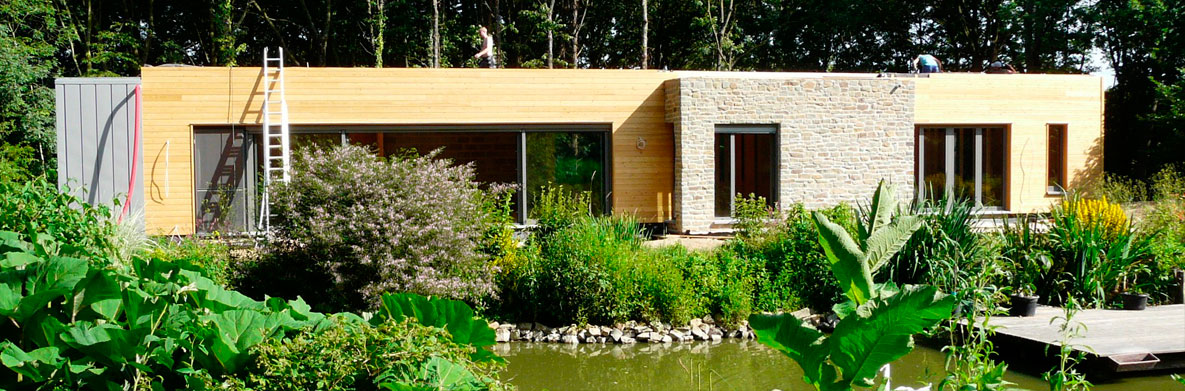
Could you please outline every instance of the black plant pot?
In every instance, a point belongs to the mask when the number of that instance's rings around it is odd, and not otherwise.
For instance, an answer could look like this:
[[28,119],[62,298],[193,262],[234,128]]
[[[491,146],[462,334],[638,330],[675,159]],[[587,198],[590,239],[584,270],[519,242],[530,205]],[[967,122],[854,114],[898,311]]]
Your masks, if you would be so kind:
[[1123,303],[1123,310],[1142,310],[1146,309],[1149,296],[1146,294],[1123,293],[1121,296]]
[[1010,301],[1009,316],[1015,316],[1028,317],[1036,315],[1035,313],[1039,296],[1010,295]]

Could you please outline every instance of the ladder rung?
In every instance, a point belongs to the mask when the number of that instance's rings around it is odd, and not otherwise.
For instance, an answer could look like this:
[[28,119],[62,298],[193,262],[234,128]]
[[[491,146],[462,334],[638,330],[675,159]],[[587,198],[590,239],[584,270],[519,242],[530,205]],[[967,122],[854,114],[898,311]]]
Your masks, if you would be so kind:
[[268,156],[269,159],[278,160],[283,159],[283,156]]
[[282,59],[281,57],[265,57],[265,61],[278,61]]

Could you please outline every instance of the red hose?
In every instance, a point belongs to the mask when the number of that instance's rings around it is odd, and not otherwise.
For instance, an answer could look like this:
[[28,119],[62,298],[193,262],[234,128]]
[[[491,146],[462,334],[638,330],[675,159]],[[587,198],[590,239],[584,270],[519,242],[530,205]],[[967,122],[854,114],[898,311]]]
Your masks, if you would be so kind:
[[135,97],[134,144],[132,154],[132,163],[126,199],[122,206],[122,210],[118,220],[120,223],[127,214],[135,188],[135,184],[137,177],[138,161],[137,157],[140,156],[141,142],[142,108],[142,96],[141,85],[136,85],[134,92]]

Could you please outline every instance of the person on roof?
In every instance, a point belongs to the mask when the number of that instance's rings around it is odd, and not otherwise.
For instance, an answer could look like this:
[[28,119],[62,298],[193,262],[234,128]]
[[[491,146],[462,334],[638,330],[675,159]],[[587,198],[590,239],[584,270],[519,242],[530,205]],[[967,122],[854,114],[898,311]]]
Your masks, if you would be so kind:
[[1002,61],[997,60],[990,63],[984,73],[993,74],[1015,74],[1016,70],[1009,64],[1007,64]]
[[921,54],[912,60],[911,64],[914,69],[918,69],[920,73],[937,73],[942,71],[942,64],[937,58],[929,54]]
[[492,36],[488,32],[487,27],[483,26],[478,30],[483,42],[483,49],[472,57],[479,59],[479,67],[497,68],[494,49],[494,44]]

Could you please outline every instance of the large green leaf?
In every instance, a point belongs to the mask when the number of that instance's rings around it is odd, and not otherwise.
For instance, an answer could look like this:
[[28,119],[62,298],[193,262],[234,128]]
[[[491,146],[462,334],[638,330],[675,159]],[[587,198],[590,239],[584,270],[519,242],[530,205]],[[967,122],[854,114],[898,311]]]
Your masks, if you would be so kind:
[[475,317],[471,307],[460,301],[426,297],[409,293],[399,293],[397,294],[386,294],[382,296],[380,309],[371,320],[372,324],[377,324],[388,318],[397,321],[401,321],[407,318],[415,318],[418,323],[428,326],[442,328],[449,332],[454,342],[465,345],[473,345],[476,349],[470,358],[476,361],[503,361],[500,357],[485,348],[496,343],[494,332],[484,320]]
[[877,298],[859,306],[854,314],[842,319],[831,336],[830,359],[840,370],[842,377],[841,383],[869,387],[878,370],[883,366],[907,354],[913,347],[912,334],[919,333],[950,317],[954,302],[954,297],[940,293],[937,288],[930,286],[906,286],[899,293],[883,292]]
[[892,193],[892,187],[886,185],[882,179],[878,184],[873,196],[870,208],[867,225],[862,224],[859,226],[860,244],[865,245],[870,237],[876,232],[890,223],[892,215],[896,208],[896,200]]
[[825,215],[817,211],[812,213],[819,236],[819,240],[831,265],[831,271],[838,281],[840,287],[848,298],[859,304],[866,302],[872,295],[872,277],[867,265],[863,262],[864,254],[844,228],[830,221]]
[[902,216],[893,222],[882,226],[868,237],[865,243],[865,261],[871,273],[877,271],[898,252],[921,226],[923,220],[916,216]]
[[236,291],[228,290],[204,276],[200,272],[189,270],[179,270],[178,273],[186,279],[196,290],[192,295],[200,306],[214,312],[238,309],[248,309],[261,311],[265,308],[264,304]]
[[130,332],[113,323],[104,323],[98,324],[88,321],[79,321],[70,324],[60,336],[65,343],[95,359],[110,364],[124,364],[135,359],[136,347],[139,341],[134,339]]
[[51,377],[53,372],[61,368],[63,360],[57,347],[46,347],[27,352],[8,341],[1,341],[0,346],[0,363],[12,371],[22,375],[34,382],[42,382]]
[[787,314],[771,315],[756,314],[749,317],[749,322],[755,333],[759,342],[781,352],[799,364],[803,371],[803,377],[806,382],[815,386],[819,389],[825,389],[835,382],[836,376],[835,368],[827,364],[826,360],[829,349],[829,342],[824,334],[813,328],[808,326],[795,316]]
[[76,318],[80,310],[87,308],[93,311],[103,319],[113,322],[119,314],[122,307],[123,297],[122,288],[117,280],[108,273],[94,273],[81,284],[81,290],[76,294],[73,314]]
[[229,310],[207,317],[213,326],[214,335],[206,337],[204,346],[208,351],[205,363],[212,372],[218,374],[231,374],[237,371],[251,360],[250,348],[270,338],[275,337],[280,329],[279,315],[273,313],[265,314],[257,311],[249,310]]
[[[48,304],[54,300],[72,295],[74,288],[87,275],[89,268],[87,262],[76,258],[60,257],[55,256],[38,263],[30,265],[23,275],[24,284],[23,290],[19,287],[20,280],[3,282],[4,287],[0,289],[0,314],[12,317],[16,322],[21,323],[34,316],[37,312],[46,310]],[[13,308],[13,300],[19,297]]]

